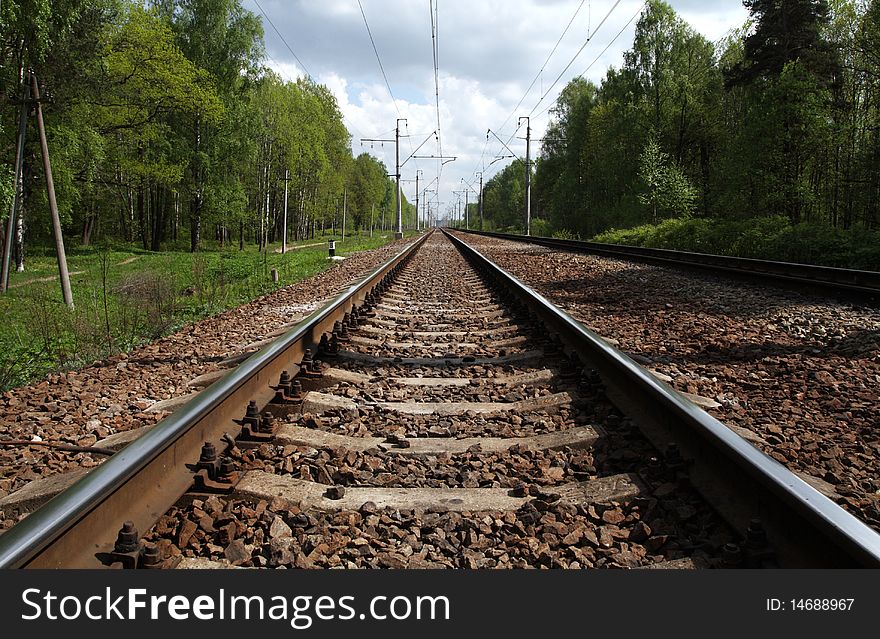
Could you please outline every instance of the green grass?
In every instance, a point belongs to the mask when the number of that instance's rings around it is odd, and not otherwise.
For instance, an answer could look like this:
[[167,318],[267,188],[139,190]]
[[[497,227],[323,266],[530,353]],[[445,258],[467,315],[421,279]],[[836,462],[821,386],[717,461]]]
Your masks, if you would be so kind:
[[[43,247],[28,249],[25,273],[12,273],[10,290],[0,296],[0,312],[4,319],[0,335],[0,390],[20,386],[53,372],[79,367],[117,352],[126,351],[170,333],[191,322],[214,315],[321,272],[334,264],[328,257],[327,239],[336,239],[336,254],[341,256],[382,246],[393,240],[393,233],[374,233],[373,239],[366,235],[347,235],[344,243],[331,235],[289,244],[287,254],[280,254],[280,243],[271,246],[266,254],[249,244],[243,252],[237,246],[221,249],[212,247],[195,254],[182,251],[151,252],[132,246],[68,248],[68,263],[76,308],[72,312],[62,304],[57,264],[52,249]],[[272,283],[271,269],[278,270],[279,282]],[[33,281],[54,276],[50,281]]]

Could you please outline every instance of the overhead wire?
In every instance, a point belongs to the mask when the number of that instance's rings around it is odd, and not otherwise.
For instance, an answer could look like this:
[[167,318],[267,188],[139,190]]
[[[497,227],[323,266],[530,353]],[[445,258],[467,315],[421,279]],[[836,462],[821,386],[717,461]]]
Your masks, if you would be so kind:
[[293,56],[297,63],[302,68],[309,80],[312,80],[312,75],[293,50],[292,48],[279,30],[260,4],[258,0],[254,0],[257,7],[284,44]]
[[580,55],[584,49],[618,6],[622,0],[616,0],[616,1],[594,30],[588,36],[586,40],[568,63],[562,70],[552,84],[542,96],[533,108],[529,115],[531,117],[543,101],[556,85],[566,72]]
[[[435,105],[437,125],[437,136],[438,158],[443,158],[442,141],[442,133],[440,113],[439,80],[439,0],[436,5],[434,0],[429,0],[429,11],[431,26],[432,49],[435,95]],[[443,162],[442,159],[438,159],[436,168],[437,172],[436,178],[439,186],[442,173]]]
[[402,117],[398,108],[396,98],[395,98],[389,82],[371,31],[361,0],[357,0],[364,22],[367,32],[381,72],[390,96],[399,116]]
[[[293,56],[299,66],[303,71],[309,81],[314,82],[314,78],[300,59],[266,12],[261,5],[258,0],[254,0],[255,4],[264,17],[289,51]],[[358,137],[363,137],[348,117],[342,114],[343,119]],[[280,67],[281,63],[266,52],[266,56]]]
[[506,124],[521,105],[546,67],[564,37],[567,33],[583,6],[586,0],[581,1],[562,33],[557,40],[555,44],[523,95],[517,104],[498,129],[503,129]]
[[[405,137],[412,151],[412,142],[408,130],[408,120],[402,116],[386,73],[377,47],[361,0],[357,0],[367,33],[374,52],[383,78],[387,89],[399,118],[406,121],[405,126],[407,130],[407,134],[400,137]],[[415,163],[418,167],[418,162],[416,159]]]
[[[584,77],[589,71],[599,60],[640,14],[648,4],[644,2],[621,29],[608,43],[605,47],[587,67],[577,77]],[[555,106],[551,104],[538,114],[536,117],[540,117]]]
[[[530,92],[538,78],[542,76],[545,69],[551,58],[558,48],[565,35],[566,35],[577,16],[585,4],[586,0],[582,0],[577,7],[562,33],[559,37],[542,65],[521,98],[517,104],[507,117],[499,128],[499,130],[503,128],[520,107]],[[520,128],[519,122],[513,134],[508,138],[505,144],[509,145]],[[578,56],[586,45],[586,42],[578,53]],[[481,163],[485,157],[481,156]],[[566,69],[571,65],[571,61]],[[589,24],[588,26],[588,35],[589,33]],[[621,0],[617,0],[618,4]],[[588,43],[591,36],[587,40]]]

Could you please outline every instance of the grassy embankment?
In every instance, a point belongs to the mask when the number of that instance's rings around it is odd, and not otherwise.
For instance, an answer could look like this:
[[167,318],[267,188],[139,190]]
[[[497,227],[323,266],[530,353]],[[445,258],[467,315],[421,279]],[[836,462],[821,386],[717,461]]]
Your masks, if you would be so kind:
[[[67,249],[75,307],[71,312],[62,304],[56,259],[52,248],[33,248],[28,252],[25,273],[12,273],[9,291],[0,296],[0,316],[4,317],[0,337],[0,390],[19,386],[56,371],[75,368],[119,351],[126,351],[179,329],[183,325],[218,313],[325,270],[333,263],[328,257],[327,241],[331,236],[289,244],[288,253],[281,255],[279,243],[263,254],[250,244],[241,252],[236,246],[220,249],[214,246],[195,254],[184,251],[148,252],[130,245]],[[336,254],[341,256],[382,246],[393,240],[393,233],[375,233],[371,239],[368,235],[347,235],[344,243],[336,241]],[[280,282],[273,284],[270,271],[277,268]]]

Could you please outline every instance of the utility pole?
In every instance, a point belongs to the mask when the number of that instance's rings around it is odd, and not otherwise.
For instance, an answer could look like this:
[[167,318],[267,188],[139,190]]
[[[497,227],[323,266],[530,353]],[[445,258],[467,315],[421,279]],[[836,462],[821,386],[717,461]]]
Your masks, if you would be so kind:
[[465,207],[464,211],[465,225],[465,229],[469,231],[469,214],[468,210],[469,202],[469,190],[465,189]]
[[461,191],[453,191],[454,194],[458,195],[456,206],[456,222],[458,223],[462,218],[460,209],[461,209],[461,194],[467,194],[466,189]]
[[531,190],[530,159],[530,119],[527,115],[519,118],[518,123],[525,119],[527,124],[526,137],[525,181],[525,235],[530,236],[530,217],[531,198],[530,194]]
[[373,235],[373,225],[374,211],[375,205],[373,202],[371,205],[371,211],[370,232],[370,236],[372,239]]
[[425,223],[426,228],[429,228],[433,226],[432,215],[432,210],[428,201],[427,196],[428,193],[436,193],[436,190],[424,188],[422,194],[422,200],[423,212]]
[[483,173],[479,171],[480,179],[480,185],[478,197],[479,197],[479,205],[480,227],[480,231],[484,231],[483,222]]
[[416,223],[417,221],[416,230],[420,232],[419,213],[419,174],[423,172],[417,169],[416,174],[415,185],[416,183],[415,192],[415,199]]
[[32,96],[36,105],[37,122],[46,181],[48,199],[56,248],[61,286],[64,303],[72,309],[74,305],[60,220],[55,193],[53,178],[45,129],[40,100],[40,96],[36,74],[30,73],[31,81]]
[[284,199],[283,222],[282,245],[282,254],[286,254],[288,229],[288,193],[289,169],[285,169],[285,182]]
[[406,119],[398,118],[396,122],[395,135],[396,174],[397,208],[397,229],[395,233],[395,239],[400,239],[403,237],[402,222],[402,207],[400,182],[401,178],[400,167],[399,141],[400,135],[399,126],[399,122]]
[[[401,180],[401,169],[399,149],[399,141],[400,137],[399,123],[407,120],[404,118],[398,118],[396,123],[394,140],[386,139],[361,138],[361,142],[395,142],[395,174],[397,199],[397,230],[395,234],[395,239],[400,239],[403,237],[402,226],[402,213],[401,190],[400,184]],[[385,229],[384,213],[385,212],[383,207],[383,232]]]
[[20,187],[22,179],[22,167],[27,126],[29,87],[23,83],[22,90],[21,106],[14,172],[14,185],[13,200],[7,225],[2,261],[2,275],[0,275],[0,292],[7,290],[9,282],[12,251],[12,241],[16,218],[22,194]]

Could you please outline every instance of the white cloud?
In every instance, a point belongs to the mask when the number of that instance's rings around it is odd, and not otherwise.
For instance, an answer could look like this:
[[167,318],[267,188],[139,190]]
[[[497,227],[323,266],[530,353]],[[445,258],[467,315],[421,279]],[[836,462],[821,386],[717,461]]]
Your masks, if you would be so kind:
[[[514,133],[518,116],[532,114],[532,137],[541,138],[550,116],[545,111],[570,79],[583,72],[642,5],[642,0],[622,0],[597,32],[596,28],[616,0],[588,0],[530,92],[525,92],[577,8],[580,0],[435,0],[439,5],[439,87],[443,153],[457,157],[457,161],[444,165],[438,199],[448,204],[456,202],[452,191],[461,189],[461,179],[473,180],[474,172],[491,163],[496,153],[508,154],[494,138],[486,145],[486,130],[491,127],[506,140]],[[352,136],[353,152],[367,151],[384,161],[390,172],[394,171],[394,144],[360,143],[360,137],[393,139],[396,119],[406,118],[400,150],[401,162],[437,127],[430,16],[427,1],[397,0],[361,0],[396,103],[392,102],[355,0],[261,0],[260,4],[284,36],[285,44],[268,23],[265,29],[270,65],[288,79],[303,74],[287,47],[291,47],[313,75],[335,94]],[[691,26],[714,42],[742,23],[748,14],[738,1],[677,0],[670,3]],[[599,83],[609,65],[620,66],[623,51],[632,45],[634,21],[590,70],[586,77]],[[436,177],[438,161],[409,160],[402,170],[404,179],[413,179],[416,168],[423,171],[422,186]],[[532,109],[592,32],[594,37],[537,108]],[[520,156],[525,154],[525,142],[514,137],[509,144]],[[418,155],[437,155],[437,145],[429,140]],[[486,179],[501,169],[509,160],[493,163],[485,172]],[[253,0],[242,0],[246,8],[261,15]],[[414,183],[403,184],[408,198],[413,199]]]

